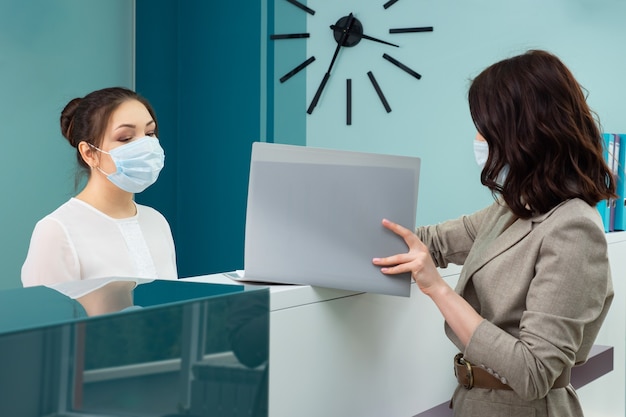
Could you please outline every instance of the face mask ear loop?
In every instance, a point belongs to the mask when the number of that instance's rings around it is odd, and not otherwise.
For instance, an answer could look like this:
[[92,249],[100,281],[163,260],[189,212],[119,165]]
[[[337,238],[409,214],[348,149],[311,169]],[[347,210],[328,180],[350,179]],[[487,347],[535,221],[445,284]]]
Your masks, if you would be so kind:
[[98,166],[96,166],[95,169],[96,169],[102,173],[104,175],[108,177],[108,176],[112,174],[109,174],[104,171]]
[[[101,153],[110,154],[109,152],[102,150],[94,145],[86,141],[85,141],[89,146]],[[99,158],[97,158],[98,162],[98,166],[92,167],[90,168],[94,168],[101,172],[104,175],[108,177],[108,176],[112,174],[109,174],[102,170],[99,166]]]
[[85,141],[88,145],[100,152],[102,153],[109,154],[110,156],[110,152],[109,152],[102,150],[94,145],[90,143]]

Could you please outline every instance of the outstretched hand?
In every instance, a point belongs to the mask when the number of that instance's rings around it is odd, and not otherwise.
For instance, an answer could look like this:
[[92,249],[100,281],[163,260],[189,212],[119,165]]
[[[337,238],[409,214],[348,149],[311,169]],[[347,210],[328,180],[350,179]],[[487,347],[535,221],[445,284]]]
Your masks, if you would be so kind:
[[381,267],[381,272],[390,275],[409,272],[422,292],[430,297],[435,303],[448,323],[463,345],[467,345],[472,335],[483,319],[469,303],[458,294],[443,280],[436,267],[427,247],[417,236],[414,232],[384,218],[382,225],[403,238],[408,247],[408,252],[383,258],[373,258],[373,264]]
[[400,225],[383,218],[382,225],[402,238],[405,242],[409,252],[382,258],[375,258],[372,260],[373,264],[381,267],[381,272],[388,275],[392,275],[410,272],[412,277],[422,292],[428,294],[435,290],[441,284],[447,285],[438,272],[427,247],[417,236],[414,232]]

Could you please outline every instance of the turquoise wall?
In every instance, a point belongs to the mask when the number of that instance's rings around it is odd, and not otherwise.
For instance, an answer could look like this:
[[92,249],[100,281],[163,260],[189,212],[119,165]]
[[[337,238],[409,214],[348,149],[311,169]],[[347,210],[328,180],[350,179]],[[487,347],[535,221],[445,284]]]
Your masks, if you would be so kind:
[[157,208],[168,220],[177,242],[178,217],[179,207],[177,196],[178,183],[179,149],[181,145],[179,138],[179,85],[178,76],[179,72],[178,53],[179,38],[178,33],[178,2],[167,0],[137,0],[136,5],[136,15],[135,49],[137,58],[135,64],[136,91],[148,99],[153,106],[157,116],[160,143],[164,149],[166,157],[164,167],[155,184],[136,196],[136,201]]
[[37,220],[56,208],[74,194],[74,176],[76,167],[74,150],[60,134],[59,117],[63,106],[72,98],[83,95],[95,89],[113,85],[133,86],[133,62],[134,2],[130,0],[5,0],[0,2],[0,145],[0,185],[3,195],[0,205],[0,236],[2,249],[0,253],[0,289],[21,287],[20,269],[27,252],[31,232]]
[[176,244],[179,276],[184,277],[243,268],[243,246],[247,189],[251,144],[262,139],[261,110],[261,2],[221,2],[198,0],[137,0],[137,89],[155,103],[160,127],[168,128],[159,134],[167,142],[166,163],[168,169],[150,191],[137,196],[137,200],[158,208],[170,219]]
[[[267,46],[268,58],[265,62],[268,74],[267,83],[267,118],[268,122],[267,141],[285,144],[306,145],[307,141],[305,105],[307,105],[304,93],[307,84],[306,69],[301,71],[281,84],[279,79],[308,58],[306,47],[307,39],[294,39],[273,41],[269,40],[270,35],[306,32],[307,16],[303,11],[284,0],[265,0],[267,4],[267,18],[268,24],[265,31],[261,33],[261,38]],[[322,65],[317,60],[316,65]]]

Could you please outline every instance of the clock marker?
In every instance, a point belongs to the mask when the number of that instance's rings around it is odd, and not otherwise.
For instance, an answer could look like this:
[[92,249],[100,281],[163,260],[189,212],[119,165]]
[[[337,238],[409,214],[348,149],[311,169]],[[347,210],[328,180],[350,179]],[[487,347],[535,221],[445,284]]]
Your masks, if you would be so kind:
[[346,79],[346,100],[347,105],[346,110],[346,124],[351,126],[352,122],[352,80],[350,79]]
[[434,28],[431,26],[427,26],[429,27],[421,27],[399,28],[395,28],[389,29],[389,33],[392,34],[406,33],[427,32],[433,32]]
[[384,95],[373,74],[370,70],[367,74],[374,88],[387,112],[388,113],[392,111],[392,110],[387,101]]
[[293,33],[289,34],[275,34],[270,36],[271,40],[290,39],[309,38],[311,34],[307,33]]
[[421,80],[421,75],[407,66],[385,53],[384,53],[382,57],[398,67],[406,72],[419,80],[420,78]]
[[388,8],[397,2],[399,0],[390,0],[384,4],[383,6],[386,10]]
[[293,69],[280,78],[280,82],[283,83],[303,69],[314,61],[316,57],[312,56],[306,60],[302,63],[297,66]]
[[296,0],[287,0],[288,2],[301,9],[312,15],[316,14],[314,13],[316,12],[305,5],[301,3]]

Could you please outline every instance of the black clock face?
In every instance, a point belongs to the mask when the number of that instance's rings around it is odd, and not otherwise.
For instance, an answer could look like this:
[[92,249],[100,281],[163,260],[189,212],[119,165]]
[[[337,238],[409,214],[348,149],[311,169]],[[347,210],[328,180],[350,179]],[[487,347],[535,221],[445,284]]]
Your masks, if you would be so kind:
[[[307,32],[297,33],[279,33],[270,35],[270,39],[276,41],[287,41],[297,39],[307,40],[312,36],[329,36],[334,40],[332,49],[321,55],[317,56],[311,55],[304,62],[294,64],[293,68],[287,72],[279,75],[279,83],[285,83],[304,69],[315,62],[320,62],[324,65],[328,65],[316,91],[306,110],[308,114],[312,114],[318,104],[331,78],[334,74],[333,70],[341,64],[342,56],[350,48],[369,48],[374,44],[385,47],[385,52],[380,56],[379,51],[369,59],[381,59],[410,75],[413,80],[419,80],[423,77],[417,71],[399,60],[402,49],[393,36],[400,34],[413,34],[433,31],[433,26],[397,27],[388,28],[384,31],[379,28],[368,28],[358,17],[358,10],[354,10],[347,13],[340,13],[334,18],[327,22],[327,30],[323,33],[312,34]],[[382,106],[388,114],[392,109],[385,95],[372,70],[367,70],[366,73],[369,83],[376,93]],[[352,125],[352,78],[345,78],[346,125]],[[297,0],[283,0],[314,17],[316,12],[311,8]],[[384,12],[400,0],[392,0],[380,4],[380,14]],[[325,7],[332,7],[331,3],[325,3]],[[358,8],[358,2],[353,7]]]

